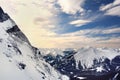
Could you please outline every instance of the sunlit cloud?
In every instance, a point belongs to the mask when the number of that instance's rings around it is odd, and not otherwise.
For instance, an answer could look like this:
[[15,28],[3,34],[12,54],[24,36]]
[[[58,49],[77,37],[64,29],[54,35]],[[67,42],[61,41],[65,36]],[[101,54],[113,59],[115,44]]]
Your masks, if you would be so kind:
[[77,27],[84,25],[92,21],[88,20],[75,20],[73,21],[72,21],[68,24],[75,25]]
[[68,14],[76,14],[78,12],[83,12],[85,10],[82,8],[82,4],[83,5],[85,0],[70,0],[72,1],[66,0],[58,0],[58,4],[60,5],[62,11]]

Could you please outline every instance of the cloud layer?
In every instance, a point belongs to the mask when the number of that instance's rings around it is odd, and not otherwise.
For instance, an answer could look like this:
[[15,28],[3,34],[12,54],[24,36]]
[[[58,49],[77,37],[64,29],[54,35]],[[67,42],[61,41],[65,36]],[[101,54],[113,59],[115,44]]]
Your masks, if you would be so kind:
[[[70,47],[73,48],[77,48],[86,46],[103,47],[120,47],[120,35],[119,37],[120,31],[120,26],[116,24],[117,25],[112,25],[106,28],[101,28],[104,27],[100,25],[93,27],[96,22],[100,20],[105,16],[115,16],[120,17],[120,10],[119,12],[120,6],[120,0],[115,0],[114,2],[104,5],[100,4],[99,9],[100,10],[94,11],[88,8],[91,6],[88,6],[85,8],[84,4],[86,4],[85,0],[38,0],[0,0],[0,5],[15,21],[19,26],[22,31],[26,34],[31,43],[35,46],[43,48],[66,48]],[[63,34],[61,30],[63,30],[64,33]],[[90,25],[91,23],[94,23],[94,24]],[[107,24],[105,23],[103,22],[103,24]],[[87,28],[86,26],[87,24]]]

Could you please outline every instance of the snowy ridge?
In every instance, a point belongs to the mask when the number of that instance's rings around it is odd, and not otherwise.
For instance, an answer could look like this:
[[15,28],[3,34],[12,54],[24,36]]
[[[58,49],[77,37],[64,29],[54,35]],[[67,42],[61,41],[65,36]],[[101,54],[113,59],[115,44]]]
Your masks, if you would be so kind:
[[41,54],[45,56],[46,55],[51,54],[53,56],[59,55],[57,54],[63,55],[63,50],[65,49],[54,48],[48,49],[50,48],[41,48],[39,49],[41,53]]
[[55,57],[55,56],[59,55],[64,56],[65,55],[63,51],[72,51],[76,49],[68,48],[39,48],[40,51],[43,56],[45,56],[49,54]]
[[[79,64],[79,62],[84,69],[87,68],[92,68],[94,64],[94,60],[97,60],[99,62],[104,62],[104,61],[106,58],[110,60],[110,61],[117,56],[119,56],[120,54],[120,53],[119,49],[104,48],[99,48],[87,47],[83,47],[85,48],[75,49],[55,49],[57,48],[50,49],[46,49],[42,48],[44,49],[39,49],[41,53],[43,56],[47,56],[49,54],[53,56],[54,57],[58,56],[56,55],[62,55],[60,56],[66,57],[64,53],[64,51],[72,51],[73,50],[77,53],[73,54],[72,53],[71,58],[72,56],[73,55],[73,57],[76,63],[76,67],[78,70]],[[69,58],[69,55],[68,56]]]
[[[29,43],[29,42],[25,36],[23,36],[23,33],[17,29],[15,29],[18,28],[14,22],[9,17],[8,19],[6,18],[5,20],[2,18],[4,15],[3,10],[2,12],[0,7],[0,13],[2,16],[0,15],[0,20],[1,18],[0,25],[0,60],[0,80],[69,80],[67,76],[62,75],[58,72],[52,67],[42,59],[39,59],[35,58],[35,51],[34,51],[32,46]],[[17,27],[15,28],[12,27]],[[11,29],[13,30],[10,30]]]
[[115,57],[115,56],[120,55],[120,52],[115,51],[117,50],[111,49],[98,48],[94,48],[90,47],[89,48],[85,48],[79,49],[75,55],[74,56],[74,57],[76,61],[76,66],[78,69],[78,65],[80,61],[82,63],[80,64],[84,67],[83,68],[87,67],[85,68],[91,68],[92,66],[93,64],[94,66],[94,62],[93,62],[95,59],[99,61],[101,60],[101,63],[103,59],[103,62],[105,58],[107,58],[111,60]]

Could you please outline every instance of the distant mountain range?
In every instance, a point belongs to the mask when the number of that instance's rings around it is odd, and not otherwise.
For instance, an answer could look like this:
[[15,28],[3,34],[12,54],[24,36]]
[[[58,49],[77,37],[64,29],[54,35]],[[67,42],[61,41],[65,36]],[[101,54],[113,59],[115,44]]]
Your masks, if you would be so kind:
[[120,50],[118,49],[103,48],[99,48],[87,47],[88,48],[74,49],[38,49],[41,51],[41,55],[46,61],[63,74],[64,74],[70,77],[71,79],[72,80],[103,80],[119,80],[120,78]]

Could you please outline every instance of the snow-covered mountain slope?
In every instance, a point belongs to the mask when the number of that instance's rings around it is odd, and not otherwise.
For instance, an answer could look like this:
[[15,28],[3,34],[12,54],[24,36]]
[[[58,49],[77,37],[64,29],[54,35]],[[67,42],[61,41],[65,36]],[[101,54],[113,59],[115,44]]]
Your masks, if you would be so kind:
[[[45,60],[63,74],[67,75],[69,76],[71,80],[81,80],[83,77],[86,80],[115,80],[119,80],[120,78],[120,53],[119,49],[102,48],[84,47],[86,48],[74,49],[45,49],[41,49],[39,50],[43,53],[39,54],[42,55]],[[56,56],[51,53],[55,53],[57,54]],[[113,78],[115,77],[116,74],[117,76],[117,78]],[[60,54],[61,52],[61,56]]]
[[120,53],[119,49],[102,48],[85,47],[84,48],[76,49],[60,49],[54,48],[50,49],[44,48],[39,49],[41,53],[42,56],[46,56],[50,55],[49,56],[51,55],[53,57],[57,57],[59,55],[64,58],[64,57],[66,58],[70,56],[74,58],[76,63],[76,68],[78,68],[79,61],[81,64],[81,66],[83,66],[83,68],[91,68],[92,66],[93,64],[94,66],[94,60],[97,60],[98,62],[102,61],[101,62],[106,58],[110,59],[111,60],[115,57],[119,55],[120,55]]
[[76,67],[78,68],[79,61],[83,67],[83,68],[87,67],[85,68],[91,68],[94,64],[94,60],[98,60],[96,61],[100,62],[104,61],[107,57],[110,61],[111,60],[118,55],[120,55],[120,52],[117,52],[117,51],[113,49],[109,49],[105,48],[106,49],[102,48],[98,48],[88,47],[90,48],[85,48],[79,49],[75,55],[74,54],[74,58],[76,62]]
[[41,58],[37,59],[39,58],[35,57],[36,52],[34,47],[31,46],[28,40],[25,36],[20,30],[13,20],[5,13],[4,13],[2,9],[0,7],[0,80],[69,80],[67,76],[62,75],[58,72],[52,67]]

